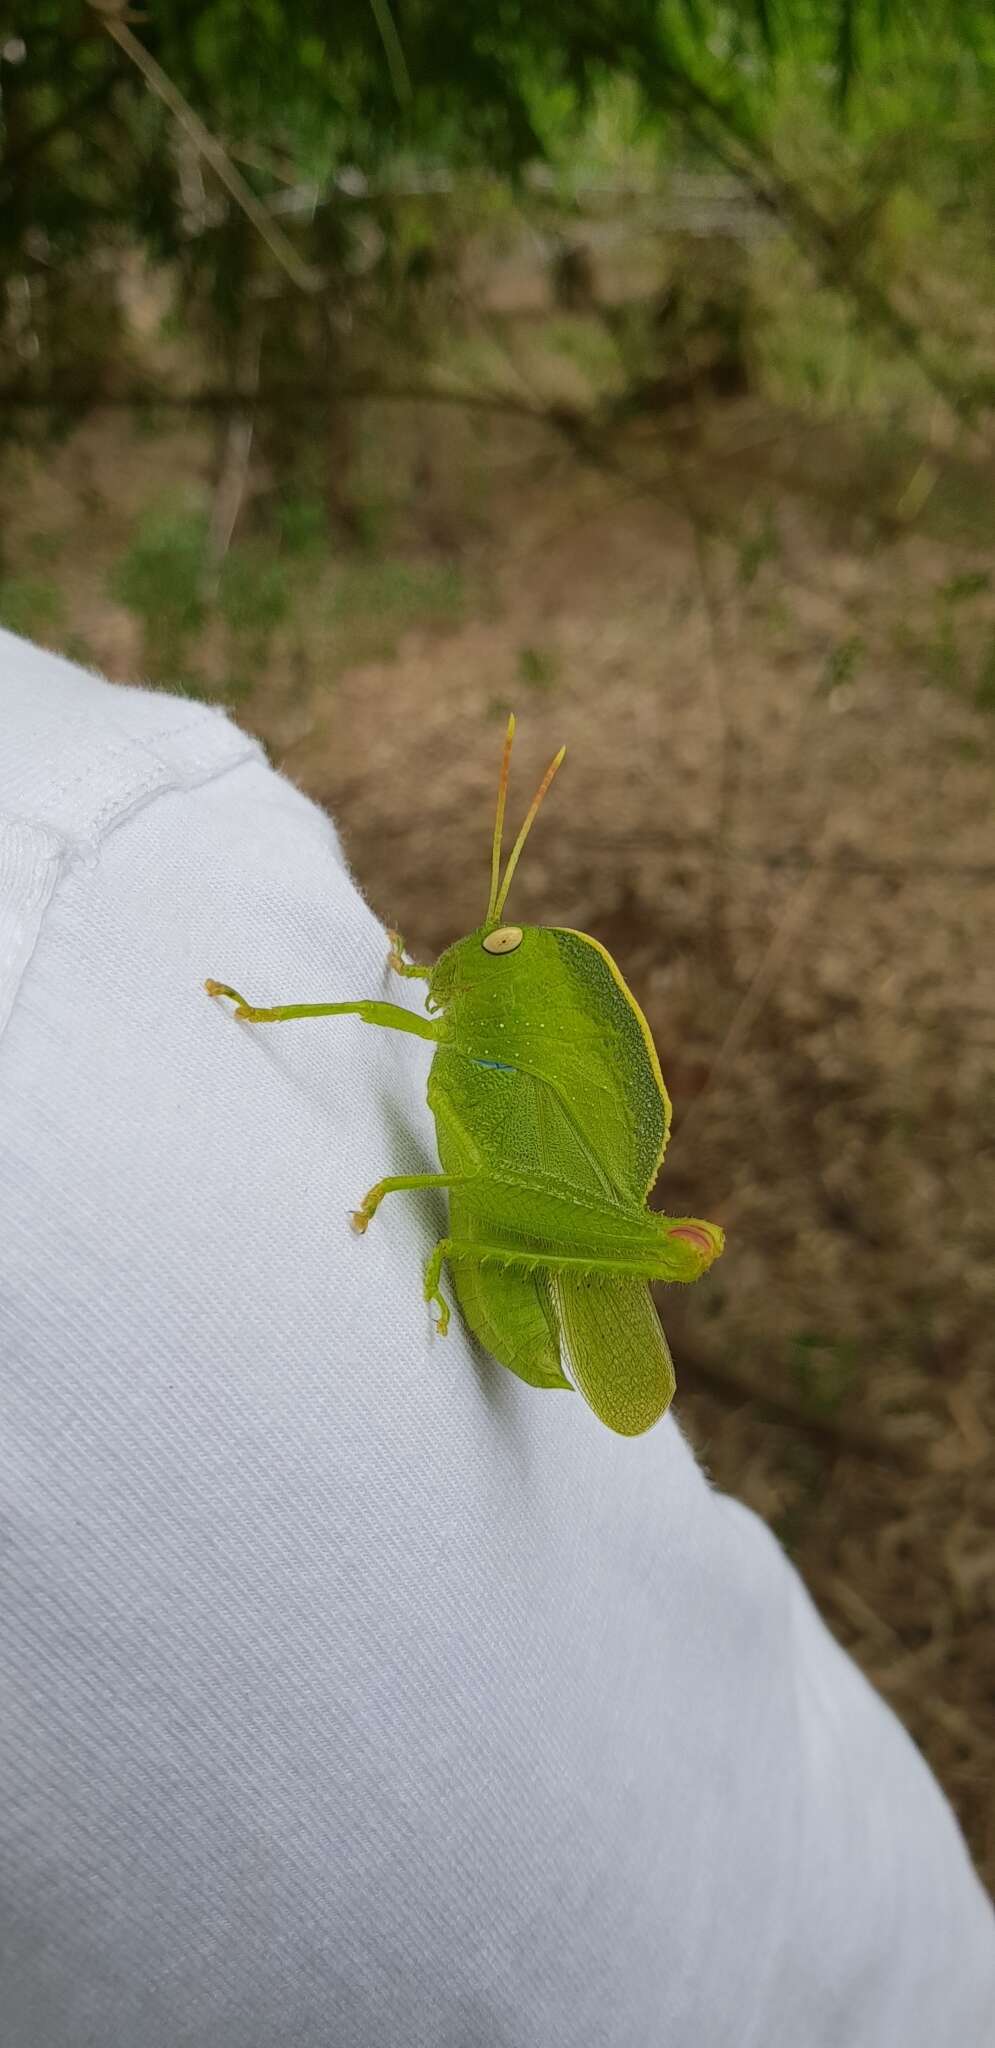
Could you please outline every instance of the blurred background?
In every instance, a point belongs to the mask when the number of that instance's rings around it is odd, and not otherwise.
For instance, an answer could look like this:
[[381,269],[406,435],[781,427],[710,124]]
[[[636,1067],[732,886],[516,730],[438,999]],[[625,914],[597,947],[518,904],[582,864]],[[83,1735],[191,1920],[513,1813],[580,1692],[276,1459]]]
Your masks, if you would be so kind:
[[729,1249],[708,1282],[663,1306],[679,1373],[678,1414],[714,1480],[759,1510],[799,1566],[831,1627],[892,1703],[935,1766],[990,1881],[994,1878],[995,1520],[992,1459],[995,1208],[995,849],[991,785],[995,748],[995,17],[982,0],[594,0],[567,7],[540,0],[150,0],[140,13],[73,0],[0,2],[0,623],[110,674],[224,702],[300,785],[334,812],[363,892],[424,959],[481,919],[503,721],[518,712],[512,816],[561,740],[569,756],[516,881],[516,915],[586,928],[613,951],[653,1027],[676,1112],[660,1205],[721,1220]]

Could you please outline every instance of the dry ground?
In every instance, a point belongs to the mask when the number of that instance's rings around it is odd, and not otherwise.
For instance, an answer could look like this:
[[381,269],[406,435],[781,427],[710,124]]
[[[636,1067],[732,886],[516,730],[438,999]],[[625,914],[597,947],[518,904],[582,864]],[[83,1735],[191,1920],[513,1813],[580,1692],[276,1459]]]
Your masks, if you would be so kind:
[[[995,601],[984,585],[990,540],[951,517],[910,535],[853,489],[843,437],[813,435],[800,483],[796,437],[746,409],[730,411],[706,447],[633,432],[604,470],[580,466],[555,440],[496,425],[473,460],[488,472],[484,509],[447,495],[446,468],[466,473],[464,431],[438,414],[421,428],[438,550],[456,556],[464,594],[456,621],[401,623],[389,652],[307,611],[279,635],[239,716],[263,734],[276,761],[335,813],[364,893],[423,958],[478,921],[484,905],[490,817],[505,709],[520,715],[512,804],[519,810],[551,751],[565,739],[569,756],[516,884],[515,915],[585,927],[610,947],[648,1014],[675,1105],[674,1139],[658,1192],[664,1206],[721,1220],[729,1247],[714,1275],[686,1298],[663,1303],[679,1374],[677,1412],[717,1484],[743,1497],[776,1528],[832,1627],[913,1732],[957,1806],[989,1881],[995,1880],[991,1785],[995,1688],[995,1503],[993,1499],[995,1240],[995,836],[992,825],[993,712],[985,706]],[[107,599],[105,568],[142,499],[148,468],[185,470],[193,442],[142,447],[98,422],[39,474],[25,468],[19,527],[88,531],[58,567],[74,634],[112,674],[133,676],[143,657],[133,618]],[[80,462],[105,509],[85,520],[78,495]],[[935,497],[957,507],[956,476]],[[878,507],[899,501],[887,477]],[[207,632],[200,673],[213,672]]]

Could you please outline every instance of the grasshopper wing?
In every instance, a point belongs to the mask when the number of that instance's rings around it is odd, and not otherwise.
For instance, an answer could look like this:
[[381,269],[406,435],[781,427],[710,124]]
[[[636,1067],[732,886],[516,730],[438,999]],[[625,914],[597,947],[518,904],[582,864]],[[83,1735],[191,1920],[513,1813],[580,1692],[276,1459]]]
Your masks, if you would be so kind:
[[571,1388],[561,1369],[557,1327],[546,1276],[504,1269],[495,1264],[481,1265],[455,1260],[451,1266],[452,1282],[466,1322],[491,1355],[520,1378],[534,1386]]
[[598,1272],[590,1275],[555,1274],[554,1295],[577,1387],[602,1421],[617,1433],[630,1436],[646,1431],[664,1414],[672,1399],[676,1382],[670,1353],[646,1281],[630,1276]]

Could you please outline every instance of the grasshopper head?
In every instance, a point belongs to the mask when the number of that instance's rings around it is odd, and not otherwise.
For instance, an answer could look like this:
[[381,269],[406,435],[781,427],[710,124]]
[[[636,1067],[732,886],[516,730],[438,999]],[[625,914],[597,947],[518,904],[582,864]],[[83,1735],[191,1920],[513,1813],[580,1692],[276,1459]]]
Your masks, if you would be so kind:
[[431,1010],[442,1009],[463,997],[476,1008],[480,1000],[507,1003],[509,996],[530,987],[538,953],[550,936],[543,927],[486,924],[453,944],[440,957],[430,973],[428,1006]]

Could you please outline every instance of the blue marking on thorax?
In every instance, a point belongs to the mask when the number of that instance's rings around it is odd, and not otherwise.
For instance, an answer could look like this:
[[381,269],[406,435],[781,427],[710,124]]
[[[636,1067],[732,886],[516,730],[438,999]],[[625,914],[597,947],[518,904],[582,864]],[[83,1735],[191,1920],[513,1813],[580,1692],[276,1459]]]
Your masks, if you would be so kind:
[[492,1070],[504,1072],[515,1072],[513,1067],[496,1061],[481,1059],[474,1059],[472,1063],[479,1067]]

